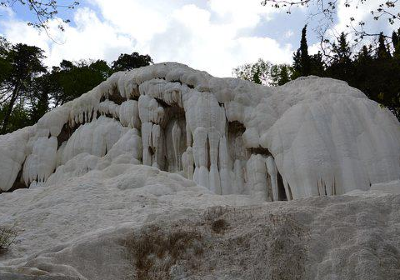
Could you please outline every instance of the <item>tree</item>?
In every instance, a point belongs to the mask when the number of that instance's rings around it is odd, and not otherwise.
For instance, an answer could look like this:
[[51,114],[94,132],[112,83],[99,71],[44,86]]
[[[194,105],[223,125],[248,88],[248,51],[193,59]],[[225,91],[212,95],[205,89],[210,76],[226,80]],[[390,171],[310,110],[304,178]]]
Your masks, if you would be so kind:
[[394,51],[393,56],[394,57],[397,59],[400,59],[400,27],[397,31],[393,31],[392,36],[392,42]]
[[308,47],[306,35],[307,31],[307,26],[306,24],[302,30],[302,35],[299,48],[296,52],[293,57],[293,70],[294,68],[293,77],[291,78],[296,78],[302,76],[307,76],[311,74],[311,59],[308,53]]
[[[53,107],[59,106],[74,99],[91,90],[109,77],[113,71],[105,60],[83,60],[78,62],[74,62],[63,60],[58,67],[54,67],[49,71],[43,64],[44,57],[43,52],[40,48],[23,44],[11,44],[4,38],[0,37],[0,134],[11,132],[28,125],[33,125],[47,112]],[[147,55],[140,55],[136,52],[131,55],[123,54],[113,63],[114,69],[127,70],[138,67],[149,65],[152,61],[151,57]]]
[[74,63],[63,59],[59,67],[53,67],[50,78],[53,83],[51,86],[52,91],[51,96],[54,101],[55,106],[61,105],[78,97],[92,89],[105,80],[110,76],[111,72],[110,68],[106,62],[102,60],[91,61],[91,60]]
[[[11,65],[7,58],[10,47],[10,45],[5,38],[1,37],[0,38],[0,85],[2,85],[5,79],[9,76],[11,69]],[[3,95],[6,93],[2,91],[4,90],[1,86],[0,89],[0,104],[2,103]]]
[[[28,22],[28,25],[34,27],[38,29],[43,29],[47,31],[49,27],[48,24],[49,21],[56,18],[58,14],[60,9],[74,9],[80,3],[77,1],[69,1],[65,4],[60,4],[58,0],[0,0],[0,6],[12,8],[16,5],[24,6],[28,8],[30,13],[31,12],[37,20]],[[62,19],[58,26],[60,30],[64,31],[64,24],[71,22],[69,19]]]
[[379,41],[379,43],[376,55],[378,59],[386,59],[390,57],[390,52],[387,47],[386,45],[385,38],[382,32],[381,32],[379,36],[378,43]]
[[48,72],[43,75],[36,78],[33,82],[31,93],[28,95],[29,101],[31,107],[29,117],[30,124],[35,124],[43,115],[49,111],[50,107],[50,100],[54,93],[60,90],[59,86],[54,77],[55,76],[51,73]]
[[320,76],[324,76],[325,70],[325,64],[323,60],[323,56],[321,52],[318,51],[318,53],[313,55],[310,57],[311,73],[310,73],[311,75]]
[[141,55],[137,52],[133,52],[132,54],[121,54],[116,61],[113,62],[111,68],[112,72],[125,71],[149,65],[153,63],[152,58],[148,55]]
[[353,78],[354,74],[354,66],[351,58],[352,54],[351,49],[347,40],[347,36],[343,31],[339,36],[337,44],[335,41],[332,45],[331,50],[332,54],[330,63],[327,69],[327,75],[337,79],[349,81]]
[[339,63],[343,63],[351,61],[351,49],[348,42],[347,41],[347,35],[343,32],[339,35],[338,43],[333,43],[332,48],[334,61]]
[[276,86],[280,86],[285,84],[291,80],[290,77],[292,74],[292,69],[289,65],[285,64],[281,64],[279,65],[273,65],[271,68],[271,74],[272,80],[271,85]]
[[44,58],[43,52],[40,48],[23,44],[15,44],[5,53],[5,59],[10,67],[8,74],[4,79],[1,86],[4,90],[4,108],[6,108],[3,114],[1,125],[1,132],[4,133],[9,131],[9,124],[11,115],[18,98],[24,95],[29,89],[35,77],[47,71],[42,63],[42,59]]
[[255,63],[247,63],[237,67],[233,69],[233,75],[236,77],[256,83],[265,85],[269,85],[271,81],[271,63],[267,62],[262,59],[260,59]]

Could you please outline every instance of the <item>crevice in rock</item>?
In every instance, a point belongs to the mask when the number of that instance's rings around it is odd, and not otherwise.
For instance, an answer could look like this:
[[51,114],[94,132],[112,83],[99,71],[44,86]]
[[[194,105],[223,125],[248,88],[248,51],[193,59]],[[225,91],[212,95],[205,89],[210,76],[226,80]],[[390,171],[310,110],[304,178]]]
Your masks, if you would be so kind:
[[251,154],[259,154],[265,156],[272,156],[272,155],[268,149],[266,148],[259,147],[257,148],[250,148],[249,150]]
[[120,105],[125,101],[126,101],[126,98],[122,97],[119,93],[117,94],[115,94],[109,95],[107,99],[110,101],[114,102],[115,104]]
[[246,129],[244,125],[241,123],[237,121],[232,121],[234,122],[228,122],[228,132],[238,134],[243,135]]
[[284,186],[282,177],[280,173],[278,171],[278,200],[281,201],[286,201],[288,200],[286,192]]
[[[18,189],[28,188],[30,186],[28,186],[23,182],[22,177],[23,167],[25,163],[25,161],[21,166],[21,168],[12,187],[12,188],[5,192],[12,192]],[[0,189],[0,193],[2,192]]]

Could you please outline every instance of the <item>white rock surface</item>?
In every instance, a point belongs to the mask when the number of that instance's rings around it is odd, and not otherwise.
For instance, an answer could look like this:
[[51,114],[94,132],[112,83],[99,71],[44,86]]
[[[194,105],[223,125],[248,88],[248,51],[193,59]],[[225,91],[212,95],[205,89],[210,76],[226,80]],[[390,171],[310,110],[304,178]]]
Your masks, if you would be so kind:
[[[91,91],[43,116],[35,126],[0,137],[0,190],[7,191],[23,184],[27,186],[51,180],[55,184],[60,175],[67,165],[80,171],[106,168],[112,161],[125,162],[138,162],[167,171],[179,173],[218,194],[252,194],[261,200],[271,201],[340,194],[357,189],[369,190],[371,185],[377,186],[400,179],[400,126],[395,117],[386,109],[366,98],[364,94],[340,81],[315,77],[301,78],[278,88],[268,88],[237,79],[228,78],[222,79],[177,63],[162,63],[129,71],[117,73]],[[76,161],[72,165],[67,163],[82,152],[94,156],[90,169],[85,161],[82,166]]]
[[400,212],[400,194],[400,126],[394,116],[357,90],[340,81],[313,77],[299,79],[282,87],[268,88],[236,79],[220,79],[177,63],[164,63],[114,75],[91,91],[45,115],[36,125],[0,137],[0,189],[7,192],[0,193],[0,226],[14,226],[18,231],[17,242],[0,255],[0,280],[23,280],[194,279],[233,279],[398,280],[400,276]]
[[[81,176],[76,175],[60,179],[52,185],[0,194],[0,226],[15,225],[19,235],[9,251],[0,254],[0,280],[17,279],[103,280],[144,279],[270,279],[361,280],[368,279],[397,280],[400,274],[400,196],[375,192],[354,192],[350,195],[301,199],[292,201],[257,204],[251,196],[228,195],[224,196],[216,195],[177,174],[164,172],[154,168],[141,165],[114,163],[102,170],[92,170]],[[150,261],[151,265],[140,266],[138,256],[144,261]]]

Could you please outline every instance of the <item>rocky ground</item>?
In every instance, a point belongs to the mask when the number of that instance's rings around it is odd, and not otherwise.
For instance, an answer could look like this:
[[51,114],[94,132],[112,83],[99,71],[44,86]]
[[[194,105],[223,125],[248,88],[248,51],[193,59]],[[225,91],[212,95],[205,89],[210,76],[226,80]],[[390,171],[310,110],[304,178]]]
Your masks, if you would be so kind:
[[375,192],[357,192],[350,195],[302,199],[286,202],[260,203],[247,196],[217,196],[176,174],[166,173],[150,167],[125,164],[112,166],[102,171],[93,171],[79,177],[74,177],[52,186],[21,190],[0,194],[0,226],[13,226],[18,233],[15,243],[0,255],[0,279],[88,279],[92,280],[121,279],[315,279],[321,280],[366,279],[400,279],[400,196]]

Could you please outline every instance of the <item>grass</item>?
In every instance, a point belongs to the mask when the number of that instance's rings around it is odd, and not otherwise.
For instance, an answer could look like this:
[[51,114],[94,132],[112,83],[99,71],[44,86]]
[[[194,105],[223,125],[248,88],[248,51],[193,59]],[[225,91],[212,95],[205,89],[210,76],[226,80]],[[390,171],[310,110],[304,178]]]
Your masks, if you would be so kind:
[[201,234],[191,229],[185,229],[178,227],[169,231],[166,231],[156,226],[150,226],[133,235],[127,240],[125,245],[136,269],[136,275],[135,279],[142,280],[170,279],[171,268],[181,260],[192,260],[194,256],[198,256],[204,253],[201,242],[202,238]]
[[299,222],[294,213],[284,213],[263,215],[248,224],[243,227],[241,223],[249,219],[253,220],[254,210],[237,211],[233,208],[221,207],[214,207],[207,210],[201,218],[194,223],[187,221],[181,221],[163,226],[159,225],[150,225],[134,231],[124,243],[128,253],[128,259],[134,268],[130,279],[147,280],[186,279],[187,276],[205,273],[210,273],[214,270],[224,269],[225,265],[240,268],[240,272],[249,279],[292,280],[302,280],[306,275],[306,266],[308,255],[307,241],[310,237],[308,227]]
[[1,254],[8,250],[10,246],[14,243],[18,234],[17,229],[16,231],[15,226],[0,226],[0,254]]

